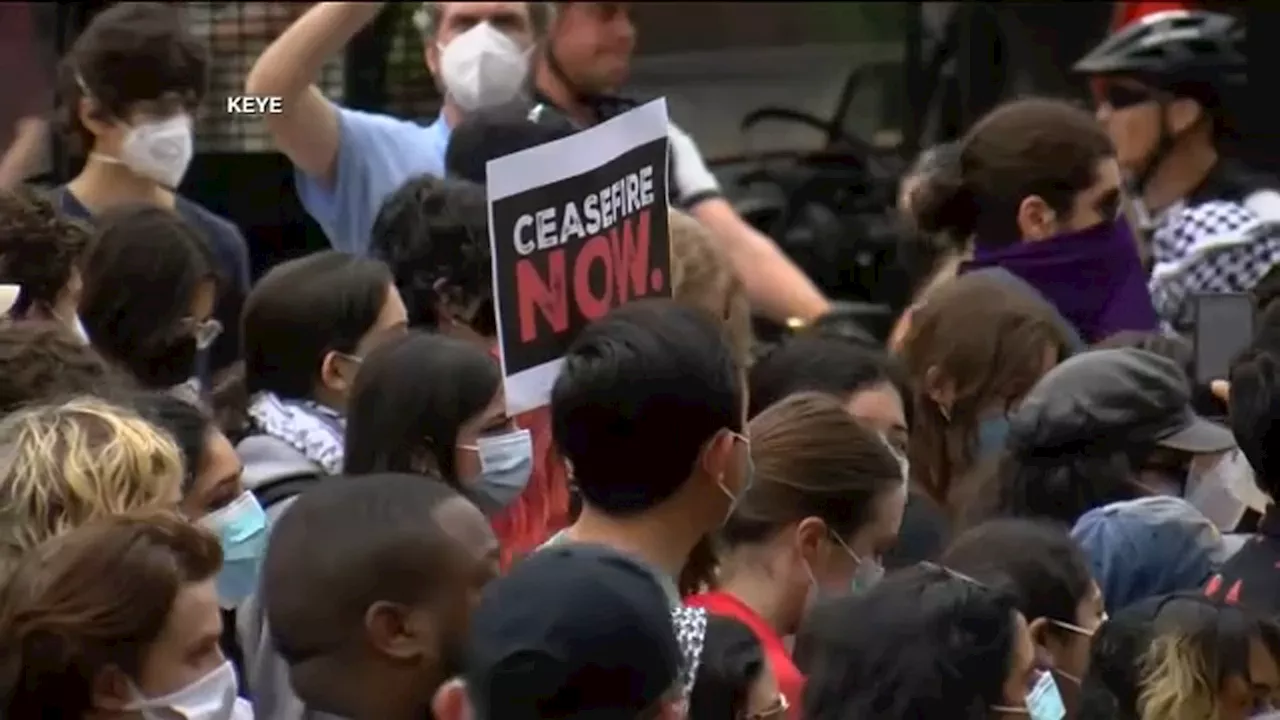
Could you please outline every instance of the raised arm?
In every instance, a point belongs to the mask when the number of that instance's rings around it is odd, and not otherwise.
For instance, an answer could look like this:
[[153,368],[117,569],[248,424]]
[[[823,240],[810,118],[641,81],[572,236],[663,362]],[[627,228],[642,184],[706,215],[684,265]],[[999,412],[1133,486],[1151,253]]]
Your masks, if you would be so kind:
[[246,80],[246,92],[251,95],[276,96],[283,98],[283,113],[265,116],[266,125],[277,147],[299,170],[327,189],[333,186],[340,139],[337,107],[322,95],[315,83],[324,64],[337,53],[380,12],[385,2],[320,2],[306,12],[274,41],[256,61]]

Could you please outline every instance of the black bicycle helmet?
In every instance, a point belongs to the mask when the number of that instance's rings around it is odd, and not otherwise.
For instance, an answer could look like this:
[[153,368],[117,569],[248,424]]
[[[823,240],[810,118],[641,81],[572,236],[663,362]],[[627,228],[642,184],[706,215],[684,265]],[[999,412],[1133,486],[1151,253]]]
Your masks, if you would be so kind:
[[1244,47],[1245,25],[1229,14],[1199,10],[1171,10],[1148,15],[1112,34],[1075,64],[1073,70],[1078,73],[1092,75],[1127,75],[1161,89],[1177,91],[1187,87],[1204,86],[1216,88],[1244,85],[1247,63]]

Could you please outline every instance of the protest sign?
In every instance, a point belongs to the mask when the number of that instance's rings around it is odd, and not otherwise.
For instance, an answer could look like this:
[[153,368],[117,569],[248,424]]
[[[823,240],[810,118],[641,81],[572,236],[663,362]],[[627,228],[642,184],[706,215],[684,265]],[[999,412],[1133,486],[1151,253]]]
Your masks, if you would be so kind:
[[665,100],[658,99],[571,136],[490,161],[486,169],[495,308],[508,411],[514,415],[546,404],[566,349],[584,326],[631,299],[670,295],[670,252],[668,232],[668,120]]

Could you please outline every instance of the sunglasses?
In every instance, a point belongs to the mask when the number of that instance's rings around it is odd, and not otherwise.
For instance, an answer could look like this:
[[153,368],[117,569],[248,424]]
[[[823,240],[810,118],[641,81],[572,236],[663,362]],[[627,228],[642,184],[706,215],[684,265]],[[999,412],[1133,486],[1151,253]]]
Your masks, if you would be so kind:
[[1158,91],[1139,85],[1102,78],[1093,78],[1090,83],[1092,96],[1096,105],[1100,106],[1105,105],[1114,110],[1119,110],[1158,100],[1161,95]]

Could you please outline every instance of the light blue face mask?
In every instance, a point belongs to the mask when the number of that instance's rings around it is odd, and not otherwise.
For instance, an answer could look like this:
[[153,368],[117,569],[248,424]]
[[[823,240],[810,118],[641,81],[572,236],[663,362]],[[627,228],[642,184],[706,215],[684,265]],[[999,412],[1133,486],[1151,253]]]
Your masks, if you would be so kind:
[[856,594],[867,591],[879,584],[885,574],[884,566],[879,562],[870,558],[865,559],[855,551],[841,538],[834,531],[830,531],[831,538],[854,560],[856,569],[850,583],[851,593]]
[[993,706],[991,709],[997,712],[1009,714],[1025,715],[1034,720],[1061,720],[1066,716],[1064,703],[1051,673],[1047,671],[1042,671],[1034,686],[1027,694],[1025,700],[1025,707]]
[[216,585],[221,603],[226,607],[233,607],[244,601],[256,590],[260,566],[267,540],[267,515],[252,492],[246,490],[233,502],[201,519],[200,524],[219,536],[224,555],[223,566],[217,577]]
[[998,455],[1004,449],[1009,429],[1009,420],[1002,415],[983,420],[979,423],[977,449],[977,458],[982,459]]
[[474,448],[479,458],[481,474],[470,490],[500,509],[507,507],[523,493],[531,477],[533,465],[533,445],[530,430],[520,429],[504,434],[479,438]]

